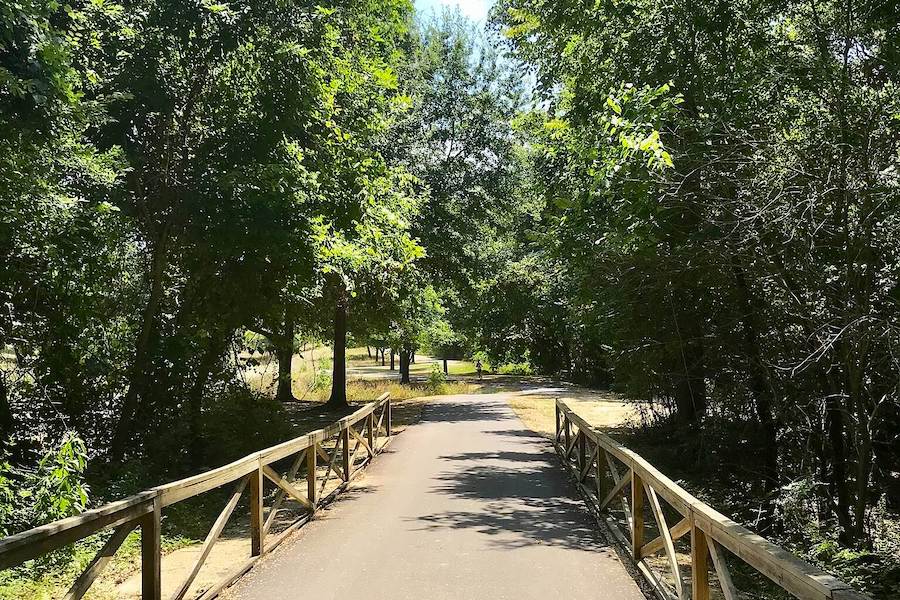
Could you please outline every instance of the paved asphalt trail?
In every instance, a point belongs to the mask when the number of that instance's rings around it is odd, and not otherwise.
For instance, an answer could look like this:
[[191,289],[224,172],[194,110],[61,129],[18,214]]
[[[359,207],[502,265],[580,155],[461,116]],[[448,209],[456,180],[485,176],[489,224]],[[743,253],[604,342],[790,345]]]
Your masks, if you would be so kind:
[[228,594],[228,598],[271,600],[287,599],[344,600],[355,596],[373,600],[467,600],[471,599],[612,600],[645,600],[643,595],[598,531],[594,520],[582,507],[547,441],[526,430],[505,402],[505,394],[443,397],[426,407],[420,423],[405,430],[371,466],[363,477],[334,504],[249,572]]

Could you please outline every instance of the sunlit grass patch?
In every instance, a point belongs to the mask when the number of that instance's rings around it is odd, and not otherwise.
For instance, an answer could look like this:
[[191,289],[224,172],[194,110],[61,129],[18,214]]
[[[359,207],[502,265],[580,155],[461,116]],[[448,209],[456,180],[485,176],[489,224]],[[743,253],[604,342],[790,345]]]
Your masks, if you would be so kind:
[[508,403],[528,428],[546,437],[552,438],[555,432],[555,398],[563,398],[569,405],[575,411],[590,424],[600,430],[606,431],[627,426],[638,421],[640,416],[636,404],[626,401],[618,395],[603,392],[571,391],[565,390],[558,394],[548,393],[524,393],[510,396]]

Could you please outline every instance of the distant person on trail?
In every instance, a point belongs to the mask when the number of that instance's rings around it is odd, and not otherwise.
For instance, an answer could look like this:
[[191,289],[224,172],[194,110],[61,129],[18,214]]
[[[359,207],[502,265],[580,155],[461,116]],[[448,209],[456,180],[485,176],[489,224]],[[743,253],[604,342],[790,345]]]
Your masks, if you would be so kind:
[[483,379],[482,378],[483,367],[481,362],[480,359],[476,361],[476,368],[478,376],[479,379]]

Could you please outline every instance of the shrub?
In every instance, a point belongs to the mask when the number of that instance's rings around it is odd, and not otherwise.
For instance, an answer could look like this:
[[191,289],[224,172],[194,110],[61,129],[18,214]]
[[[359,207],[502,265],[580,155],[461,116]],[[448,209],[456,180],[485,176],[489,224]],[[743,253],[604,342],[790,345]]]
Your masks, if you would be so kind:
[[433,365],[426,382],[426,389],[432,394],[442,394],[446,387],[447,378],[440,367],[437,364]]
[[204,414],[204,440],[208,448],[215,449],[215,462],[220,463],[247,455],[290,438],[293,434],[290,423],[280,402],[265,394],[259,394],[243,388],[237,387],[227,390]]
[[520,362],[518,363],[507,363],[499,367],[499,373],[506,375],[521,375],[528,376],[533,375],[533,370],[531,366],[528,362]]

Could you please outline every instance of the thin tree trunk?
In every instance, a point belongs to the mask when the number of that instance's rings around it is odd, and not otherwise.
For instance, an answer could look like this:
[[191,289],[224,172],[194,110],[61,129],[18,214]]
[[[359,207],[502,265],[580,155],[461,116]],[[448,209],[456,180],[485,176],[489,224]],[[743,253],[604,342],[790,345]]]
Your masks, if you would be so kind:
[[110,457],[115,463],[124,457],[126,444],[131,438],[134,418],[139,409],[146,390],[148,363],[150,359],[150,347],[158,328],[158,314],[164,293],[163,284],[164,274],[167,263],[168,227],[166,224],[153,248],[151,268],[149,273],[150,293],[142,315],[140,329],[136,342],[133,362],[130,369],[129,386],[124,398],[119,419],[111,442]]
[[390,359],[390,370],[393,371],[395,370],[395,350],[391,348]]
[[341,294],[335,304],[334,328],[333,369],[331,394],[328,403],[328,407],[336,409],[342,409],[348,407],[346,392],[346,343],[347,321],[347,308],[345,295]]
[[443,360],[443,371],[445,375],[448,375],[448,361],[446,357],[444,357]]
[[15,427],[15,423],[9,399],[5,376],[0,373],[0,452],[6,451],[6,444]]
[[280,336],[274,341],[276,346],[276,355],[278,363],[278,378],[276,395],[276,399],[283,403],[291,402],[296,400],[292,391],[292,363],[294,352],[294,321],[292,317],[286,309],[283,326],[283,330]]
[[702,373],[702,359],[703,351],[702,347],[696,343],[686,343],[681,348],[684,371],[677,376],[675,387],[675,399],[677,411],[677,419],[681,424],[692,426],[697,424],[706,410],[707,400],[706,383]]
[[751,294],[743,268],[735,261],[733,268],[742,316],[741,320],[745,350],[747,355],[750,379],[749,383],[763,437],[765,490],[768,494],[778,488],[778,458],[777,425],[774,413],[774,399],[768,377],[764,370],[763,362],[756,325],[756,317],[759,312],[759,306]]
[[385,348],[382,347],[380,353],[381,351],[381,366],[385,366]]

